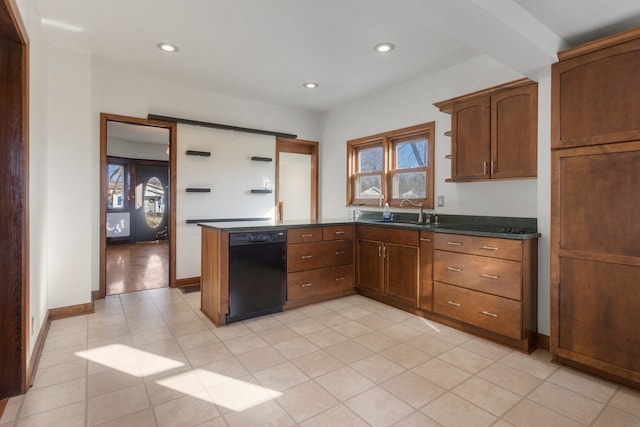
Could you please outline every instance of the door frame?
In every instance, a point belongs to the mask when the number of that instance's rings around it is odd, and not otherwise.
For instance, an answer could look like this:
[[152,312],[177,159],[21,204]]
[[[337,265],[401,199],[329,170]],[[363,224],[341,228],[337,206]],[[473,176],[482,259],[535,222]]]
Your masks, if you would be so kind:
[[167,122],[158,120],[138,118],[104,113],[100,113],[100,219],[99,290],[92,293],[93,299],[103,299],[106,295],[106,176],[107,138],[107,121],[113,121],[139,125],[159,127],[169,129],[170,133],[169,152],[169,252],[169,287],[176,287],[176,217],[177,151],[177,124],[173,122]]
[[310,192],[311,196],[310,207],[310,219],[317,219],[319,206],[318,202],[319,162],[319,143],[316,141],[303,140],[280,137],[276,137],[276,160],[275,191],[276,213],[276,220],[282,223],[283,217],[282,205],[279,200],[280,174],[280,153],[283,152],[311,155],[311,185]]
[[0,288],[3,296],[0,300],[0,323],[5,344],[0,350],[0,362],[2,366],[0,377],[0,400],[26,392],[35,362],[29,363],[28,358],[30,343],[30,292],[29,203],[29,51],[28,34],[15,0],[0,0],[0,41],[3,53],[0,58],[3,68],[3,77],[0,84],[3,94],[0,98],[0,116],[5,124],[3,138],[0,142],[11,154],[5,157],[0,168],[0,179],[11,183],[15,190],[3,196],[1,216],[11,226],[9,231],[12,242],[7,251],[7,264],[14,267],[5,272]]

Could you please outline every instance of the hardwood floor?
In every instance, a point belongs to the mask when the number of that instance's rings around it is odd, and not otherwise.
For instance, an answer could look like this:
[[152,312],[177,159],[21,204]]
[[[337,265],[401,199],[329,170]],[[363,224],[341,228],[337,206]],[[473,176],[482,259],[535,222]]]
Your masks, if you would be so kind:
[[112,295],[149,289],[168,287],[169,246],[168,241],[163,241],[107,246],[106,255],[106,295]]

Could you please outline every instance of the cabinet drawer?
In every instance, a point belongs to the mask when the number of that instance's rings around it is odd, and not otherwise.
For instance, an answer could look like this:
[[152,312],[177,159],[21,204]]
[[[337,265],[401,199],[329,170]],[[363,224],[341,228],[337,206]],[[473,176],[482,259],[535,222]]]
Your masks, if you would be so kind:
[[288,243],[301,243],[321,241],[322,239],[323,227],[306,227],[304,228],[289,228],[287,232],[287,239]]
[[327,226],[323,227],[323,240],[333,240],[352,239],[354,227],[351,225],[342,225],[338,226]]
[[436,250],[434,254],[434,280],[517,300],[522,300],[522,262],[458,253]]
[[518,340],[522,339],[522,303],[500,297],[445,284],[434,282],[434,312],[463,322],[472,325]]
[[291,301],[328,293],[351,289],[354,287],[354,273],[352,264],[343,266],[291,273],[288,274],[287,285],[287,300]]
[[288,245],[287,254],[287,264],[289,272],[301,271],[348,264],[352,264],[353,258],[353,240],[337,240],[303,244],[292,244]]
[[380,226],[358,225],[357,228],[357,234],[358,238],[362,239],[385,242],[386,243],[393,243],[410,246],[419,246],[419,231],[415,230],[395,229],[388,226]]
[[439,233],[435,233],[434,240],[434,249],[439,250],[466,253],[496,258],[508,259],[518,261],[522,261],[522,243],[518,240],[514,240],[485,237]]

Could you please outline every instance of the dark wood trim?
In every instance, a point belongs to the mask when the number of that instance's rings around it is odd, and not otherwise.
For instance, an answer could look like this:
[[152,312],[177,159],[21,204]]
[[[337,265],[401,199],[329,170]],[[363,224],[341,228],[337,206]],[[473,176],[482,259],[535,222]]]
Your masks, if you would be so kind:
[[201,279],[200,276],[193,276],[195,277],[190,277],[179,279],[176,280],[176,283],[175,287],[179,288],[193,285],[200,284]]
[[550,337],[549,336],[538,333],[537,336],[537,347],[545,350],[549,350],[550,341]]
[[30,388],[34,382],[36,373],[42,353],[46,338],[51,324],[50,311],[48,310],[45,315],[45,318],[35,343],[34,349],[30,357],[29,372],[28,376],[29,380],[28,384]]
[[467,94],[438,102],[432,104],[439,109],[439,111],[447,114],[451,114],[454,102],[459,103],[470,99],[495,93],[497,91],[525,86],[534,82],[528,78],[524,78],[522,79],[516,80]]
[[28,356],[30,344],[29,276],[29,88],[29,48],[27,32],[15,0],[0,0],[0,67],[3,71],[0,76],[0,118],[3,124],[0,130],[0,180],[11,183],[11,191],[0,196],[0,218],[7,226],[0,237],[6,244],[0,258],[0,269],[3,273],[3,279],[0,283],[0,328],[3,332],[3,344],[0,352],[0,399],[26,392],[28,384]]
[[1,400],[0,401],[0,418],[1,418],[7,405],[8,401],[8,399],[3,399]]
[[100,294],[100,290],[93,290],[91,296],[92,302],[98,299],[101,299]]
[[590,42],[581,45],[577,47],[571,48],[558,52],[558,60],[563,61],[575,57],[606,48],[629,41],[636,39],[640,37],[640,28],[634,28],[634,29],[624,32],[606,37]]
[[82,315],[90,314],[94,313],[94,306],[92,301],[88,303],[80,304],[50,309],[48,312],[48,318],[51,320],[55,320]]
[[100,120],[100,231],[100,244],[99,288],[96,299],[105,298],[106,294],[106,208],[106,170],[107,136],[107,121],[114,121],[133,124],[166,128],[170,130],[169,181],[169,207],[170,211],[169,226],[169,281],[170,287],[176,287],[176,218],[177,156],[177,127],[176,123],[104,113],[100,113]]
[[278,137],[276,140],[276,158],[275,195],[277,218],[278,221],[282,221],[283,208],[279,198],[279,187],[280,175],[279,171],[280,161],[280,153],[285,152],[311,155],[311,186],[310,219],[317,219],[318,215],[319,171],[319,143],[316,141],[312,141],[293,139]]
[[258,134],[286,138],[297,138],[297,135],[274,131],[249,128],[208,122],[159,115],[153,114],[148,114],[148,119],[152,120],[184,124],[188,125],[211,128],[254,134]]

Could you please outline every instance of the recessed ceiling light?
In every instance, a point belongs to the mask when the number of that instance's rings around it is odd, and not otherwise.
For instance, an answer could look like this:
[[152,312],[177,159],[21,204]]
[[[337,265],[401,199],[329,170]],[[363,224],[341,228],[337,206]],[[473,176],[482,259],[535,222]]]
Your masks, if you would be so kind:
[[387,42],[383,43],[379,43],[374,46],[374,51],[380,53],[385,53],[389,52],[395,48],[394,44]]
[[305,82],[304,84],[303,82],[303,87],[310,89],[313,89],[318,87],[319,85],[318,83],[312,82]]
[[159,49],[165,52],[173,53],[178,51],[179,49],[178,47],[172,44],[166,43],[158,43],[157,46]]

